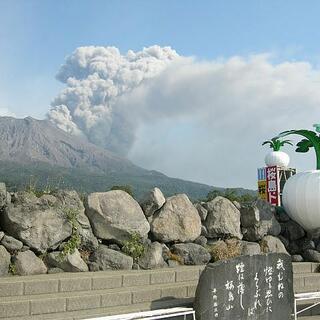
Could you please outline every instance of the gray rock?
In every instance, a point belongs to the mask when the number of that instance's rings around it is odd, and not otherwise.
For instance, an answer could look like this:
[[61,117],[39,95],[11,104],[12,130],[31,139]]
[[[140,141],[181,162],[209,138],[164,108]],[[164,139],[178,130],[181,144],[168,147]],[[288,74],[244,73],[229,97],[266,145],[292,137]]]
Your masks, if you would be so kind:
[[116,244],[112,244],[108,246],[110,250],[111,249],[117,251],[121,251],[120,247]]
[[303,257],[306,262],[320,262],[320,253],[318,251],[310,249],[307,250],[302,253],[302,255]]
[[99,243],[97,239],[94,235],[88,218],[85,214],[85,208],[77,192],[73,190],[59,190],[53,194],[58,198],[65,210],[69,216],[74,216],[73,223],[74,223],[81,240],[80,248],[86,250],[93,251],[98,248]]
[[167,266],[163,258],[163,249],[162,245],[158,242],[154,242],[147,246],[146,247],[144,253],[138,260],[138,262],[139,266],[143,269],[151,269],[162,268]]
[[289,216],[286,213],[283,207],[278,207],[280,206],[276,207],[275,206],[276,218],[280,223],[287,222],[291,220]]
[[6,206],[7,204],[7,194],[6,187],[5,183],[2,183],[1,181],[0,186],[0,208],[2,208]]
[[18,275],[30,275],[43,274],[47,273],[47,268],[43,261],[39,258],[31,251],[29,250],[30,251],[20,252],[15,256],[13,260],[14,262],[16,273]]
[[0,242],[2,240],[5,234],[3,231],[0,231]]
[[253,242],[241,241],[241,255],[253,255],[260,254],[261,252],[260,245],[257,243]]
[[290,241],[292,242],[289,242],[288,250],[291,255],[299,254],[301,251],[300,247],[298,245],[295,241]]
[[292,262],[303,262],[304,260],[302,256],[300,255],[292,255],[291,258],[292,258]]
[[214,238],[223,237],[234,237],[242,240],[242,236],[240,228],[240,212],[234,205],[231,201],[223,197],[219,196],[206,204],[206,209],[208,210],[208,214],[205,223],[208,233],[208,237]]
[[301,251],[305,251],[309,249],[315,250],[315,246],[314,241],[313,241],[309,239],[299,239],[301,240],[297,240],[296,242]]
[[278,236],[278,237],[282,243],[283,243],[287,250],[289,248],[290,242],[288,239],[281,235]]
[[7,202],[6,200],[7,204],[7,205],[11,203],[11,195],[8,191],[6,194],[7,200],[6,198]]
[[58,199],[53,196],[46,195],[39,198],[37,198],[34,194],[25,192],[18,192],[13,204],[8,205],[1,216],[1,223],[3,228],[7,233],[20,240],[30,247],[40,252],[44,252],[48,249],[56,246],[71,235],[72,227],[66,216],[64,209],[59,203]]
[[23,245],[24,244],[20,241],[10,236],[6,235],[5,234],[1,241],[1,244],[9,251],[18,251],[22,249]]
[[206,247],[207,243],[207,238],[201,235],[193,242],[204,247]]
[[135,270],[140,270],[140,267],[138,263],[133,263],[132,269]]
[[232,201],[232,202],[239,211],[241,210],[241,204],[237,201]]
[[208,237],[208,233],[207,228],[203,225],[201,225],[201,236]]
[[283,223],[281,223],[281,234],[288,239],[292,241],[300,239],[304,237],[305,236],[305,232],[303,228],[293,220],[290,220],[290,221]]
[[103,245],[99,245],[98,249],[94,252],[90,258],[91,261],[96,263],[98,267],[99,270],[120,269],[132,269],[133,263],[133,261],[132,257],[126,255],[121,252],[115,251],[108,248],[107,246]]
[[277,238],[273,236],[269,235],[264,237],[263,238],[260,242],[261,251],[264,253],[284,253],[288,254],[288,253],[285,247],[281,241]]
[[208,212],[207,209],[204,208],[200,203],[196,203],[195,206],[195,207],[197,210],[201,220],[203,223],[206,219],[207,215]]
[[91,272],[95,272],[100,271],[99,265],[98,263],[89,261],[88,264],[89,269]]
[[25,245],[23,245],[23,247],[21,249],[22,252],[30,250],[30,247],[29,247]]
[[11,260],[11,258],[10,254],[6,249],[4,246],[0,245],[0,276],[4,276],[8,274],[10,264]]
[[146,216],[149,217],[153,215],[155,211],[156,211],[162,207],[165,202],[165,198],[163,194],[159,188],[153,188],[148,194],[144,196],[144,198],[140,204]]
[[119,190],[114,190],[112,191],[97,193],[93,193],[88,196],[86,208],[86,213],[91,223],[95,235],[99,238],[109,240],[113,240],[121,243],[126,240],[128,240],[133,233],[137,233],[142,237],[147,237],[150,227],[148,222],[139,204],[126,192]]
[[281,227],[279,223],[275,217],[275,210],[274,206],[263,200],[259,199],[251,204],[241,206],[241,219],[242,231],[244,240],[252,241],[256,241],[261,240],[264,236],[269,235],[278,236],[281,231]]
[[177,244],[173,245],[171,249],[173,253],[174,253],[182,257],[185,265],[201,265],[206,264],[211,260],[211,256],[207,250],[201,246],[194,243],[180,243],[182,244]]
[[56,268],[54,268],[49,268],[48,270],[48,274],[51,274],[62,273],[65,271],[59,268],[54,267]]
[[167,261],[169,267],[171,268],[175,268],[180,266],[180,263],[179,262],[175,260],[169,259],[168,262]]
[[151,222],[151,230],[155,239],[164,242],[178,241],[181,242],[193,241],[200,236],[201,230],[201,221],[197,210],[185,194],[180,194],[171,197],[166,200],[166,202],[160,210],[155,213]]
[[46,257],[46,262],[49,267],[54,267],[62,269],[63,271],[70,272],[84,272],[89,270],[87,265],[81,257],[80,253],[76,248],[75,251],[71,254],[63,255],[58,251],[49,253]]

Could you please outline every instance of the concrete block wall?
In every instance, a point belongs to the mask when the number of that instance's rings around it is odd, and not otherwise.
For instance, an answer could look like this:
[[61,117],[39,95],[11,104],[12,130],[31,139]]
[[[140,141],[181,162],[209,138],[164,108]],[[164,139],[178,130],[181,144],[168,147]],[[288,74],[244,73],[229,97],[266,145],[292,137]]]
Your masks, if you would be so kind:
[[[0,320],[14,320],[18,319],[29,320],[44,320],[48,319],[63,320],[85,319],[93,317],[177,306],[188,306],[192,305],[198,280],[204,266],[184,266],[184,267],[142,271],[131,270],[127,271],[116,271],[77,273],[61,273],[57,274],[19,277],[19,276],[0,278]],[[294,292],[320,291],[320,281],[319,264],[311,263],[293,263],[294,277]],[[320,311],[315,309],[308,314],[315,314]]]
[[144,270],[116,271],[77,273],[63,273],[48,275],[28,276],[20,277],[16,276],[12,277],[0,278],[0,320],[6,319],[10,320],[21,319],[27,320],[44,319],[84,319],[89,317],[130,312],[185,305],[191,305],[194,297],[197,284],[200,274],[205,266],[189,266],[191,267],[168,268],[148,271]]

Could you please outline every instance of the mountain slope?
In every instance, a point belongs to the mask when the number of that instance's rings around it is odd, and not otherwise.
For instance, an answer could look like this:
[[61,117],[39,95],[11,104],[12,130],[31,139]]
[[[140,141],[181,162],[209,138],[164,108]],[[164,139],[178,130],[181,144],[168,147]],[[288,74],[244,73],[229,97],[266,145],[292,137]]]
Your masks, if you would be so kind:
[[39,188],[49,187],[53,188],[58,187],[74,188],[82,192],[105,191],[116,185],[122,185],[127,184],[132,186],[136,197],[139,198],[152,187],[157,186],[168,196],[177,193],[185,193],[194,199],[204,198],[214,187],[203,184],[171,178],[157,171],[146,170],[135,165],[128,160],[118,156],[113,153],[92,144],[82,138],[72,136],[56,127],[47,120],[36,120],[32,118],[18,119],[10,117],[0,117],[0,179],[13,189],[22,189],[32,181]]

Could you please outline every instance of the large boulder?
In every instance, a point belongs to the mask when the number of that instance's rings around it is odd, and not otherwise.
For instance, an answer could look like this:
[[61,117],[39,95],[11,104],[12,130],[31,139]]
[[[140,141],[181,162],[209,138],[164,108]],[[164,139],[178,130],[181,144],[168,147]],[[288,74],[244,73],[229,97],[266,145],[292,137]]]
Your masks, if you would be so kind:
[[138,260],[138,262],[139,266],[143,269],[151,269],[162,268],[167,266],[163,258],[163,249],[162,245],[158,242],[154,242],[148,245],[147,245],[143,254]]
[[70,272],[83,272],[88,271],[88,267],[87,265],[81,257],[80,253],[76,248],[73,253],[65,254],[65,255],[58,251],[49,253],[46,258],[46,262],[48,266],[52,268],[53,267],[62,269],[63,271]]
[[242,228],[243,238],[248,241],[257,241],[261,240],[264,236],[269,235],[278,236],[281,231],[281,227],[275,216],[276,211],[275,207],[263,200],[259,199],[254,202],[254,203],[241,206],[241,224]]
[[77,192],[73,190],[59,190],[53,194],[60,200],[62,205],[66,208],[65,210],[68,216],[68,219],[71,220],[79,235],[81,240],[81,244],[80,247],[87,250],[92,251],[98,248],[99,243],[97,239],[94,235],[88,218],[85,213],[85,208]]
[[281,234],[286,238],[292,241],[300,239],[304,237],[305,236],[305,232],[303,228],[293,220],[290,220],[290,221],[282,223],[281,224]]
[[11,258],[10,254],[9,253],[4,246],[0,245],[0,276],[3,276],[8,274]]
[[96,270],[122,269],[132,269],[133,263],[133,258],[122,253],[118,251],[113,250],[104,245],[99,245],[98,249],[91,255],[90,260],[92,262],[95,264]]
[[88,196],[86,207],[86,213],[91,223],[95,235],[99,238],[109,240],[113,240],[120,243],[130,238],[131,234],[136,233],[143,237],[147,237],[150,227],[148,222],[139,204],[127,193],[121,190],[114,190],[106,192],[93,193]]
[[32,251],[28,250],[29,251],[20,252],[14,257],[15,273],[18,275],[30,275],[43,274],[47,273],[47,268],[43,261],[35,255]]
[[206,264],[211,260],[211,256],[209,252],[203,247],[200,245],[193,243],[184,243],[180,244],[177,244],[173,245],[171,249],[173,253],[178,255],[178,256],[182,257],[183,260],[185,265],[202,265]]
[[44,252],[48,249],[56,246],[71,235],[72,229],[71,223],[68,219],[66,212],[69,207],[64,207],[59,199],[51,195],[44,195],[38,198],[33,193],[25,192],[18,192],[13,199],[13,203],[7,206],[1,216],[1,224],[6,233],[20,240],[32,248],[40,252]]
[[208,212],[204,225],[205,224],[208,233],[208,237],[213,238],[226,237],[234,237],[242,240],[242,236],[240,226],[240,212],[231,201],[223,197],[219,196],[208,202],[207,202],[205,206]]
[[165,198],[163,194],[159,188],[155,187],[150,192],[146,194],[140,204],[146,216],[149,217],[153,215],[155,211],[156,211],[162,207],[165,202]]
[[241,255],[254,255],[259,254],[261,253],[261,249],[259,244],[254,242],[241,241]]
[[166,200],[166,202],[160,210],[156,212],[150,224],[152,233],[155,239],[164,242],[178,241],[183,242],[193,241],[201,235],[201,221],[197,210],[185,194],[180,194],[171,197]]
[[281,240],[276,237],[268,235],[268,236],[263,237],[263,238],[260,242],[261,251],[264,253],[284,253],[288,254],[288,253],[284,245],[281,241]]

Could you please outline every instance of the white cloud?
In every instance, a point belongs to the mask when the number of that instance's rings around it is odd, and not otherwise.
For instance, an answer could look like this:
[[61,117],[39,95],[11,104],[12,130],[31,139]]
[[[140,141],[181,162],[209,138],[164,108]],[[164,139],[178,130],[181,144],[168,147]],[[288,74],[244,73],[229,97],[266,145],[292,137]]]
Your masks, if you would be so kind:
[[7,108],[5,107],[0,107],[0,116],[6,116],[15,117],[16,115]]
[[[294,128],[311,128],[312,124],[319,121],[320,91],[320,72],[307,62],[288,62],[273,64],[267,55],[259,55],[246,58],[236,57],[223,61],[200,62],[195,59],[180,57],[171,48],[162,48],[155,46],[136,53],[130,51],[123,57],[116,48],[87,47],[78,49],[66,60],[57,77],[68,85],[53,102],[54,110],[48,116],[62,128],[62,122],[66,121],[65,130],[84,133],[91,141],[123,153],[130,151],[129,155],[131,159],[142,166],[163,171],[169,175],[205,182],[219,186],[235,186],[254,187],[256,176],[256,166],[263,166],[263,157],[268,150],[261,146],[261,142],[284,130]],[[314,163],[313,155],[295,155],[292,151],[293,163],[300,168],[313,167]]]

